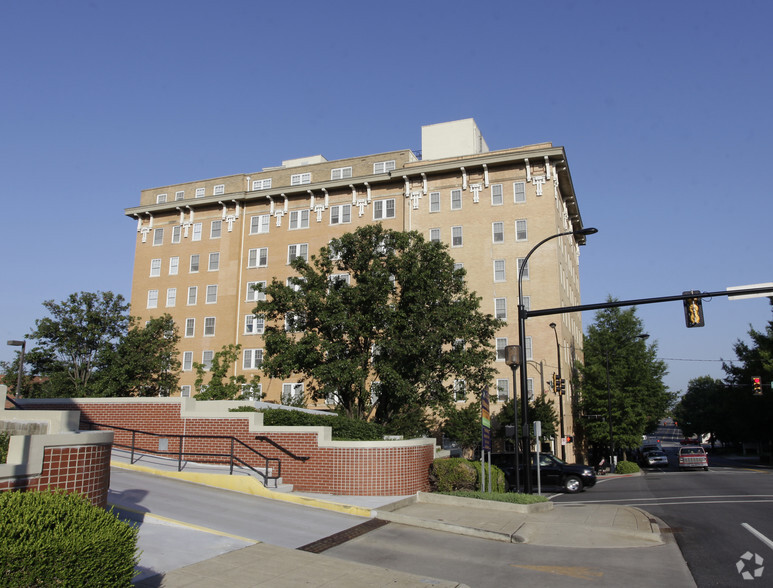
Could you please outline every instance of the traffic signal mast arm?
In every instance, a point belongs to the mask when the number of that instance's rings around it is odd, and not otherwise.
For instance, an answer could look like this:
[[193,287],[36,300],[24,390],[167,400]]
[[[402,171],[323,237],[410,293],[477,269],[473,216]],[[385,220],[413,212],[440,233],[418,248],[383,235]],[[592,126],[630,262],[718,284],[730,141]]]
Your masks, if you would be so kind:
[[738,296],[756,294],[769,294],[773,298],[773,286],[760,287],[762,288],[736,289],[730,291],[704,292],[694,291],[672,296],[649,298],[601,303],[535,310],[522,309],[525,318],[561,314],[618,307],[633,306],[666,302],[728,296]]

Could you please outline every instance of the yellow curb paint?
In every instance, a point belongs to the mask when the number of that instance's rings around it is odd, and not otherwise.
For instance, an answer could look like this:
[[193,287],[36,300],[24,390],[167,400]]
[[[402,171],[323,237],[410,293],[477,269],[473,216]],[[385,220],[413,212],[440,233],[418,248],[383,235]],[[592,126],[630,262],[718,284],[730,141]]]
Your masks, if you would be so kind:
[[162,516],[117,504],[109,503],[109,505],[117,509],[134,513],[140,515],[144,518],[149,518],[204,532],[215,535],[239,540],[255,544],[263,542],[252,538],[248,538],[197,525]]
[[136,471],[182,480],[223,489],[240,492],[265,498],[314,507],[356,516],[371,517],[371,510],[363,507],[336,503],[308,497],[273,491],[267,488],[257,480],[249,476],[235,476],[220,474],[189,472],[181,472],[160,470],[144,466],[132,465],[111,460],[111,467]]
[[523,568],[552,574],[571,577],[579,579],[583,579],[590,580],[594,578],[598,578],[604,576],[603,571],[595,570],[590,568],[584,567],[554,566],[521,565],[517,564],[510,564],[511,567]]

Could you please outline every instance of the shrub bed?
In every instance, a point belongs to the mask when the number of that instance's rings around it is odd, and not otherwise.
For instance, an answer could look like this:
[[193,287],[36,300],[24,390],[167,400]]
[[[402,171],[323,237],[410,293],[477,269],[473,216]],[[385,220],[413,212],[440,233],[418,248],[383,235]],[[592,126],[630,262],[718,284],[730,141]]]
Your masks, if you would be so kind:
[[477,491],[457,491],[455,492],[438,492],[441,494],[469,498],[519,504],[531,504],[545,502],[549,501],[545,496],[534,494],[527,494],[511,492],[492,492],[492,493]]
[[139,554],[136,549],[137,529],[118,519],[114,514],[92,504],[82,496],[59,491],[8,491],[0,493],[0,552],[0,586],[29,587],[70,586],[86,587],[131,586]]
[[[434,460],[430,474],[430,482],[433,489],[442,493],[461,491],[477,491],[481,486],[480,482],[481,474],[481,463],[477,461],[472,461],[462,458],[445,458]],[[493,492],[501,493],[505,492],[505,481],[504,474],[498,467],[491,465],[491,482]],[[486,484],[488,487],[488,463],[485,468],[486,476]]]
[[4,432],[0,432],[0,463],[6,463],[10,437],[8,433]]
[[628,461],[620,461],[617,465],[615,472],[617,474],[629,474],[639,472],[640,470],[639,466],[636,463]]

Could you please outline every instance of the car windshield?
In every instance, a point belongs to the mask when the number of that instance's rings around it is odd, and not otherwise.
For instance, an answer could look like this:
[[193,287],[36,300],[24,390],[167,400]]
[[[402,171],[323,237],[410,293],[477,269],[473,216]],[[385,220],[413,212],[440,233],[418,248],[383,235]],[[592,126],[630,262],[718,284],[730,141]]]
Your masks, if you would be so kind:
[[653,457],[664,457],[665,455],[665,453],[661,451],[653,451],[649,453],[648,452],[648,456]]
[[[541,453],[539,456],[539,463],[541,467],[552,466],[556,464],[565,465],[566,463],[559,458],[554,455]],[[532,455],[532,466],[536,466],[536,455]]]
[[681,451],[682,454],[703,454],[704,450],[701,448],[696,447],[694,448],[683,448]]

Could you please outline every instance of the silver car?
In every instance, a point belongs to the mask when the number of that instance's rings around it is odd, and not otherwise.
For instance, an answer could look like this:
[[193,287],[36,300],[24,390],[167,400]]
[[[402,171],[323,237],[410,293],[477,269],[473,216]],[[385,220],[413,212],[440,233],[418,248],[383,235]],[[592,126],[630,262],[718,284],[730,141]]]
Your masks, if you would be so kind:
[[650,467],[667,467],[669,462],[666,455],[663,451],[656,450],[650,451],[644,454],[643,459],[643,465]]

